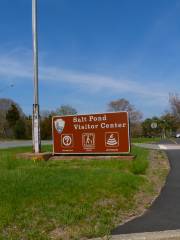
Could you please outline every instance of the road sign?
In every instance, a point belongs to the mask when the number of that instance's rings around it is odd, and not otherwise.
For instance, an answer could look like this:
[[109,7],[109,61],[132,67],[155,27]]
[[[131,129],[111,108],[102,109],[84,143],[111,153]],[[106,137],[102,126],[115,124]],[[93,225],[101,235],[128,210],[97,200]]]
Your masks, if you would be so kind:
[[152,122],[151,124],[151,128],[154,129],[158,128],[157,127],[157,122]]
[[62,116],[57,116],[53,117],[52,121],[53,141],[53,148],[54,154],[109,154],[130,153],[129,127],[129,121],[127,112],[115,112],[117,113],[112,113],[92,114],[84,115]]

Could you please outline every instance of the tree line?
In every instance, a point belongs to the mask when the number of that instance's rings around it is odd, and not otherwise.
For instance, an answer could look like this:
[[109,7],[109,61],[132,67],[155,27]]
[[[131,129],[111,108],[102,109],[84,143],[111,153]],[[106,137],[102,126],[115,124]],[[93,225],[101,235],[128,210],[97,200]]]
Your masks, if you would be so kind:
[[[107,106],[107,112],[126,111],[129,113],[130,121],[130,132],[132,137],[155,137],[159,136],[160,137],[173,136],[180,128],[180,97],[176,94],[171,94],[169,97],[169,110],[165,112],[162,116],[158,117],[154,117],[143,120],[143,114],[137,110],[135,106],[131,104],[128,100],[124,98],[120,98],[116,100],[109,102]],[[19,104],[10,99],[0,99],[0,139],[32,139],[32,115],[27,116],[23,111]],[[52,116],[61,115],[75,115],[79,112],[76,109],[69,105],[62,105],[55,110],[49,111],[46,110],[41,112],[41,118],[40,122],[41,128],[41,139],[52,139],[52,131],[51,126]]]
[[[30,115],[26,115],[23,111],[19,104],[14,101],[10,99],[6,99],[2,98],[1,100],[0,98],[0,139],[31,139],[32,137],[32,116]],[[63,105],[61,106],[55,110],[51,111],[42,111],[40,115],[41,115],[40,126],[41,124],[41,138],[44,139],[51,139],[52,137],[52,131],[51,126],[52,116],[61,115],[73,115],[77,114],[77,110],[69,105]]]

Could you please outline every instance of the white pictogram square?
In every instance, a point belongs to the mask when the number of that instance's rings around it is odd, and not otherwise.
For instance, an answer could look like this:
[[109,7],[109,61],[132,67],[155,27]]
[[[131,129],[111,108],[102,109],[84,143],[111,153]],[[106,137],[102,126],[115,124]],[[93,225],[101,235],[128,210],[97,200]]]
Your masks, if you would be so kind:
[[82,136],[82,143],[84,148],[94,148],[95,146],[95,134],[93,133],[83,133]]
[[73,134],[62,134],[61,137],[61,146],[64,147],[68,148],[73,147]]
[[108,147],[118,147],[119,145],[119,133],[117,132],[106,132],[105,135],[105,146]]

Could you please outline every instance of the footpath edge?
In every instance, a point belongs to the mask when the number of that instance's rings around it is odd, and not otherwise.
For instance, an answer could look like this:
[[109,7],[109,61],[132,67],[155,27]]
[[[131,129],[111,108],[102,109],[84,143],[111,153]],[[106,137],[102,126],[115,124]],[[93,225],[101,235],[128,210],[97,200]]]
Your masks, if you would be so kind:
[[109,236],[107,236],[99,238],[94,238],[90,240],[180,240],[180,229],[178,229],[176,230],[161,231],[157,232],[150,232],[138,233],[124,234]]

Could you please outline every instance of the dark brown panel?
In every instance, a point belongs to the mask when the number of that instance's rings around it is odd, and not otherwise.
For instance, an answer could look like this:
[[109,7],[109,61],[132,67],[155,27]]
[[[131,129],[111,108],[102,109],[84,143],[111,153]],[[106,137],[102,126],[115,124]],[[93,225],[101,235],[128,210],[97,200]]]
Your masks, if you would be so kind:
[[59,116],[53,117],[52,124],[53,130],[53,134],[54,154],[59,154],[109,154],[128,153],[130,149],[129,136],[129,127],[128,112],[117,112],[115,113],[89,114],[87,115]]

